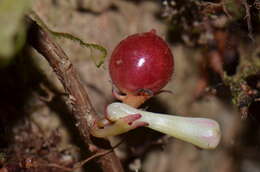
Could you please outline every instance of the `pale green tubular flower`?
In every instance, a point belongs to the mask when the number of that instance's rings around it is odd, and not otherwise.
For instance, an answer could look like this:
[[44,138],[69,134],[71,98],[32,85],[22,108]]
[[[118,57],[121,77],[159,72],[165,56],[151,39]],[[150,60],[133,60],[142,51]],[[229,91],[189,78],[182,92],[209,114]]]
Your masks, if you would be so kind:
[[121,134],[133,129],[141,126],[145,126],[152,129],[166,134],[175,137],[179,139],[193,144],[201,148],[208,149],[214,149],[219,144],[221,136],[220,128],[218,123],[212,119],[202,118],[184,117],[172,115],[154,113],[141,110],[137,109],[125,104],[121,103],[113,103],[107,106],[107,112],[106,116],[109,122],[102,122],[96,125],[92,129],[92,134],[97,137],[105,137],[117,135]]

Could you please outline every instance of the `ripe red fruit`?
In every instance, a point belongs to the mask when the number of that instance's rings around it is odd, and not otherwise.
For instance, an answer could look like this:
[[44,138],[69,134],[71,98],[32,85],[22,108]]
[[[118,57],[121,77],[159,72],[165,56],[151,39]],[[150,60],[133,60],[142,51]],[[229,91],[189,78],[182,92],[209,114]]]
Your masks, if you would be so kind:
[[122,93],[127,96],[122,96],[115,92],[115,96],[119,99],[126,103],[135,107],[137,107],[153,95],[159,92],[161,88],[165,86],[171,78],[173,71],[173,67],[174,63],[172,54],[169,47],[163,39],[156,35],[155,30],[151,30],[153,31],[143,33],[135,34],[128,37],[120,42],[113,52],[109,64],[109,69],[111,78],[113,83],[118,89]]

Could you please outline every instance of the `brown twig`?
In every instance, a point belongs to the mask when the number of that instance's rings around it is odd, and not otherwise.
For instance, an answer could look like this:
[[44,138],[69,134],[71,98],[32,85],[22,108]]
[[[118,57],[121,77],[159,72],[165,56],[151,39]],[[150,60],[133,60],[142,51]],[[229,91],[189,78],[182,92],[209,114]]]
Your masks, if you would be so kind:
[[77,164],[76,163],[76,167],[72,168],[66,167],[58,164],[52,163],[45,165],[41,165],[43,166],[56,168],[61,169],[65,171],[70,171],[68,172],[74,171],[79,168],[80,168],[86,163],[95,158],[103,156],[111,152],[112,151],[114,150],[108,150],[106,151],[105,151],[97,153]]
[[[54,71],[63,85],[66,93],[68,94],[68,99],[67,103],[72,109],[72,114],[75,119],[77,128],[81,136],[84,141],[87,148],[92,152],[103,152],[111,148],[109,141],[105,139],[100,139],[98,143],[102,143],[102,147],[94,144],[91,138],[89,127],[97,117],[96,113],[93,107],[86,91],[80,80],[79,75],[71,62],[63,50],[59,46],[58,44],[54,42],[49,34],[36,23],[30,19],[28,19],[31,24],[31,27],[29,31],[29,43],[47,60]],[[101,156],[98,162],[101,164],[101,167],[104,172],[122,172],[123,169],[119,160],[113,151],[112,151],[104,156]]]
[[247,0],[242,0],[242,2],[246,11],[246,15],[245,18],[247,22],[248,33],[248,37],[253,41],[251,42],[255,42],[253,35],[253,30],[251,20],[250,7],[248,3],[247,4]]
[[112,147],[112,149],[97,153],[75,164],[73,168],[69,168],[58,164],[53,163],[45,164],[47,165],[42,164],[42,166],[52,167],[61,169],[65,171],[74,171],[82,167],[83,165],[92,160],[99,157],[104,156],[109,153],[111,152],[117,147],[125,140],[123,138],[119,143]]

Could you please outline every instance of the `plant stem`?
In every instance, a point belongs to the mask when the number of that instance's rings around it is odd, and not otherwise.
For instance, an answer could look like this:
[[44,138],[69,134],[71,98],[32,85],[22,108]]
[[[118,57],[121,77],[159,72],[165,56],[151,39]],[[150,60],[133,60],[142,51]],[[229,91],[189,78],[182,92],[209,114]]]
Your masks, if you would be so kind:
[[[71,62],[68,57],[58,44],[54,42],[48,32],[42,28],[32,20],[28,19],[31,24],[29,32],[29,43],[48,61],[50,66],[51,66],[61,82],[62,83],[69,100],[67,103],[72,109],[72,114],[75,120],[75,124],[87,148],[93,153],[101,152],[102,151],[111,149],[111,143],[106,139],[101,139],[94,143],[92,139],[89,131],[89,127],[97,117],[96,112],[93,107],[86,91],[80,80],[78,73]],[[100,163],[101,167],[104,172],[124,172],[120,161],[113,151],[106,155],[101,157],[98,161]]]

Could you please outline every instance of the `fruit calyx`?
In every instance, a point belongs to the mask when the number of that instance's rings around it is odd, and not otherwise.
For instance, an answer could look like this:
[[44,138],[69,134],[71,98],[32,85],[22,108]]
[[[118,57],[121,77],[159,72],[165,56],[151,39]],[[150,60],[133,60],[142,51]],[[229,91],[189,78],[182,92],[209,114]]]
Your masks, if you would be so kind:
[[137,91],[138,92],[134,94],[132,93],[125,94],[125,95],[119,92],[118,90],[114,89],[112,91],[114,97],[119,100],[123,102],[124,103],[136,108],[143,104],[145,101],[149,99],[153,96],[154,96],[153,92],[150,90],[145,90],[141,89]]

